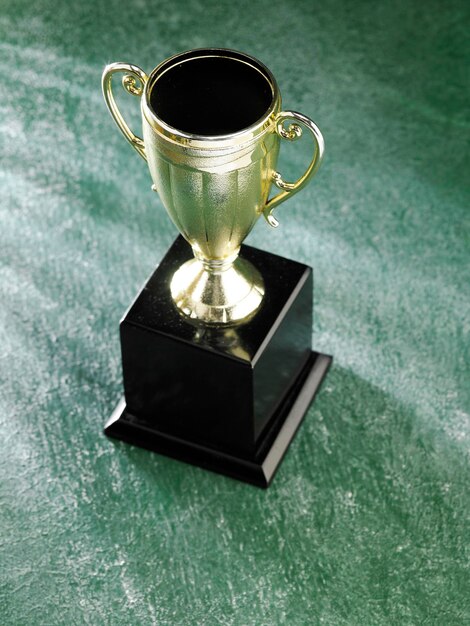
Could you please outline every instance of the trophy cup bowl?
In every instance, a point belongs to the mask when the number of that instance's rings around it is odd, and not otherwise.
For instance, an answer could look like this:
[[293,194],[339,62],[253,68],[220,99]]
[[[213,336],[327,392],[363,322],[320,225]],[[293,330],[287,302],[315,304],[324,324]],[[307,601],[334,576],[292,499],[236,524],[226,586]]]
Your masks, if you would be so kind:
[[[238,256],[241,245],[262,213],[271,226],[279,224],[271,212],[279,204],[304,187],[317,170],[322,160],[324,144],[321,132],[311,119],[295,111],[281,111],[281,95],[273,75],[261,62],[245,54],[228,49],[198,49],[178,54],[164,61],[148,75],[137,66],[125,63],[113,63],[105,68],[102,81],[103,93],[110,112],[123,135],[148,163],[154,189],[159,195],[171,219],[181,234],[192,247],[194,258],[186,262],[174,273],[170,286],[172,298],[177,308],[186,318],[210,325],[232,325],[248,321],[260,307],[265,291],[263,277],[252,264]],[[276,169],[281,139],[293,141],[302,135],[302,127],[307,128],[313,137],[314,155],[305,173],[294,183],[285,182]],[[112,78],[115,73],[124,73],[122,84],[128,93],[140,97],[144,139],[136,136],[125,122],[113,97]],[[273,184],[281,191],[273,197],[268,198]]]

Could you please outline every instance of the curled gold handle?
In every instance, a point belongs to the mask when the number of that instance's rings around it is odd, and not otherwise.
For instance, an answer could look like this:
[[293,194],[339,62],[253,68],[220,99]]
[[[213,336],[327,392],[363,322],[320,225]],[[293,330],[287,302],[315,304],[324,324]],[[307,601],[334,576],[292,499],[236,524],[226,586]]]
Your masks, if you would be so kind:
[[316,173],[322,161],[324,150],[324,142],[323,137],[319,129],[313,121],[305,115],[292,111],[284,111],[279,113],[276,119],[276,132],[280,137],[289,141],[294,141],[302,135],[302,127],[296,123],[292,123],[286,128],[283,124],[290,119],[299,122],[309,130],[312,134],[314,142],[314,155],[306,171],[296,182],[292,183],[286,182],[278,172],[274,172],[272,176],[274,183],[282,192],[268,200],[263,211],[264,216],[269,224],[273,227],[277,227],[280,223],[272,214],[273,209],[288,198],[302,189]]
[[122,81],[122,85],[126,91],[132,95],[140,97],[148,80],[148,76],[142,69],[137,66],[122,62],[118,62],[106,66],[103,72],[102,79],[102,88],[105,101],[112,116],[118,127],[125,137],[129,142],[146,161],[147,159],[145,148],[144,141],[133,133],[122,116],[116,104],[112,91],[112,78],[115,73],[125,72]]

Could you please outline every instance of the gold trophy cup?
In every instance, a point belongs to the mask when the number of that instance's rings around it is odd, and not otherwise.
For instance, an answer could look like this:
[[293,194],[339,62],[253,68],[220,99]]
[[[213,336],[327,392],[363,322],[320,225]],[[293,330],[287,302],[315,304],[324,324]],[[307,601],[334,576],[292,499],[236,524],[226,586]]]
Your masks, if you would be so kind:
[[[178,54],[162,62],[148,75],[137,66],[125,63],[113,63],[105,68],[102,80],[103,94],[110,112],[123,135],[148,163],[153,184],[177,229],[192,247],[194,258],[184,264],[175,272],[170,285],[173,301],[185,316],[210,325],[235,324],[249,320],[260,307],[265,290],[262,276],[252,264],[238,257],[240,246],[262,213],[274,228],[278,223],[272,212],[279,204],[304,187],[316,172],[322,160],[324,144],[321,132],[311,119],[295,111],[282,111],[280,91],[271,72],[259,61],[243,53],[225,49],[200,49]],[[293,141],[302,135],[302,126],[311,132],[314,144],[313,157],[304,174],[295,183],[286,182],[276,170],[281,139]],[[124,73],[122,84],[128,93],[141,98],[143,139],[134,134],[124,120],[113,97],[112,78],[115,73]],[[269,199],[272,183],[281,191]]]

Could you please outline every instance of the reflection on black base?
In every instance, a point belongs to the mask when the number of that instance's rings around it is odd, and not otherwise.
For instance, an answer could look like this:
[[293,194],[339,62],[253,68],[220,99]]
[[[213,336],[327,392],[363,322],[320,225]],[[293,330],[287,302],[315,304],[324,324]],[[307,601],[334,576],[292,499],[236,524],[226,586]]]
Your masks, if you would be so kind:
[[213,449],[163,433],[144,424],[127,411],[124,398],[120,401],[105,427],[105,434],[138,446],[253,484],[260,487],[267,488],[271,482],[277,469],[325,376],[333,359],[329,356],[313,352],[309,361],[277,412],[270,429],[265,433],[253,458],[249,459],[226,454],[219,450]]

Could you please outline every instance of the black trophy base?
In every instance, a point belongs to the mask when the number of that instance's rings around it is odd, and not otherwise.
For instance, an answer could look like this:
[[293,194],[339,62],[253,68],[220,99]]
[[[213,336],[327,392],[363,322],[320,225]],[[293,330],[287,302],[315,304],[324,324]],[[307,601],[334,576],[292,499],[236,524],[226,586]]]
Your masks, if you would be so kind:
[[329,367],[332,358],[312,351],[311,336],[313,313],[313,273],[310,267],[245,245],[241,247],[240,256],[253,265],[264,277],[265,295],[259,310],[248,322],[233,326],[212,327],[189,320],[180,314],[171,299],[170,284],[175,271],[193,256],[190,246],[179,236],[121,321],[120,328],[124,390],[124,396],[105,428],[106,435],[264,487],[268,486]]
[[321,384],[327,373],[333,357],[312,351],[311,357],[272,421],[278,425],[277,433],[267,432],[259,444],[259,449],[253,460],[228,454],[161,432],[142,423],[127,411],[125,399],[121,399],[106,425],[104,431],[106,435],[161,454],[264,488],[269,486],[284,456]]

